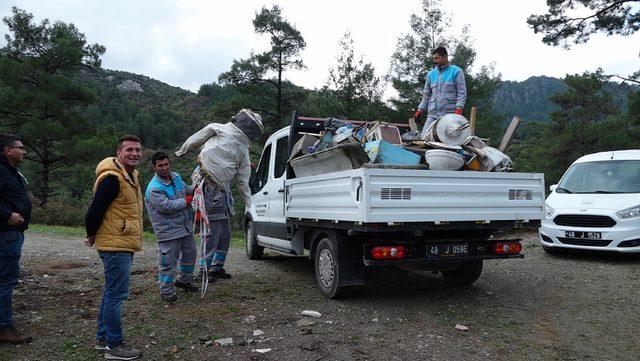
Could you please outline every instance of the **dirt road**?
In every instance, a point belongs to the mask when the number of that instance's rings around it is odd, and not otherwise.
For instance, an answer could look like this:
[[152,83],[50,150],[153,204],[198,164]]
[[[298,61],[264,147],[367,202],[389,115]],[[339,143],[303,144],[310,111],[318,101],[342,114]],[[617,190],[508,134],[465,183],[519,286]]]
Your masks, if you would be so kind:
[[[520,234],[524,239],[524,260],[487,261],[481,278],[472,286],[456,287],[447,285],[440,275],[424,272],[378,270],[367,275],[367,284],[345,300],[333,301],[324,299],[315,288],[312,266],[307,259],[269,254],[263,261],[248,261],[243,250],[231,250],[227,270],[235,277],[213,284],[205,298],[182,293],[176,306],[166,307],[160,302],[156,282],[155,245],[147,243],[145,251],[135,257],[130,300],[124,306],[125,335],[130,343],[143,349],[147,360],[195,359],[282,360],[552,360],[636,360],[640,352],[637,328],[639,321],[640,258],[587,254],[547,255],[537,243],[535,233]],[[93,350],[95,326],[102,285],[101,263],[95,251],[85,248],[79,238],[29,233],[25,245],[23,260],[23,276],[14,298],[15,317],[19,327],[35,335],[35,343],[21,346],[0,346],[0,360],[99,360],[103,354]],[[309,318],[300,315],[302,310],[314,310],[322,313],[322,318]],[[233,346],[216,346],[213,340],[232,337]],[[467,326],[469,331],[456,331],[456,324]],[[256,329],[264,332],[263,336],[253,336]]]

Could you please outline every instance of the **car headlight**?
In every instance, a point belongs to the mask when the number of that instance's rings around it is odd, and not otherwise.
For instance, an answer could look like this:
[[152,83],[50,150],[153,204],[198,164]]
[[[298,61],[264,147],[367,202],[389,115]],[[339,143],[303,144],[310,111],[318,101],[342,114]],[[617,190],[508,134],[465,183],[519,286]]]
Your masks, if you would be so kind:
[[551,218],[555,212],[555,210],[545,202],[545,213],[547,218]]
[[640,205],[632,207],[616,212],[616,214],[619,218],[624,219],[635,218],[640,216]]

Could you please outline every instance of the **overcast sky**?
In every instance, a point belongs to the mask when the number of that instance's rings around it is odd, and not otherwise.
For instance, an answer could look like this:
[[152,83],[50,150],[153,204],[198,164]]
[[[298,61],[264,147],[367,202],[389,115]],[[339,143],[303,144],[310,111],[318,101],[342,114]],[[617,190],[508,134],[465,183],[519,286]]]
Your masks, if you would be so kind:
[[[308,69],[285,74],[288,79],[307,88],[320,88],[326,81],[329,68],[335,64],[338,41],[347,29],[351,32],[357,53],[373,64],[380,76],[388,72],[391,55],[399,35],[408,32],[410,14],[420,12],[421,0],[399,0],[380,2],[369,2],[348,0],[290,1],[139,0],[0,0],[0,16],[9,16],[11,7],[16,6],[34,14],[38,21],[45,18],[73,23],[85,34],[90,43],[100,43],[108,48],[103,60],[103,68],[127,71],[144,75],[196,92],[201,84],[216,81],[220,73],[228,70],[234,59],[246,58],[251,50],[262,51],[268,47],[268,37],[253,34],[252,20],[261,6],[281,5],[284,17],[300,30],[308,46],[301,56]],[[446,0],[443,5],[454,17],[452,28],[457,34],[463,24],[469,24],[477,55],[476,66],[494,63],[503,80],[523,80],[535,75],[560,77],[601,67],[608,73],[626,75],[640,68],[640,33],[627,37],[598,35],[586,44],[574,46],[569,51],[544,45],[526,24],[527,16],[545,12],[545,0],[488,0],[480,1]],[[1,30],[5,35],[8,29],[2,23]]]

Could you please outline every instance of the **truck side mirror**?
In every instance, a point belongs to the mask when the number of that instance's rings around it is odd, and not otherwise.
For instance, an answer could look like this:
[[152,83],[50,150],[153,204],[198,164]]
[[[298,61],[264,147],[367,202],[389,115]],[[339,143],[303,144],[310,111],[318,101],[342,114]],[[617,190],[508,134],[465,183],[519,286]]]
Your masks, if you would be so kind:
[[249,181],[249,186],[253,195],[254,194],[258,191],[257,190],[255,185],[256,181],[256,172],[255,168],[252,167],[251,169],[251,173]]
[[549,186],[549,190],[552,192],[554,192],[558,185],[556,184]]

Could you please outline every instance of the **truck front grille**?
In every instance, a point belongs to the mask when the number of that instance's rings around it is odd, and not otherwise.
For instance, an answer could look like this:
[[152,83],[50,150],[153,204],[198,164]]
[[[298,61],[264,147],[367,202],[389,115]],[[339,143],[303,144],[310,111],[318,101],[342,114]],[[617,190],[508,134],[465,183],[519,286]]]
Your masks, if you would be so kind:
[[601,247],[605,247],[609,245],[612,241],[613,240],[600,240],[582,239],[566,238],[562,237],[558,237],[559,241],[564,244],[584,246]]
[[610,228],[616,225],[616,221],[611,218],[607,216],[591,215],[559,215],[554,218],[553,222],[558,225],[566,226],[583,227]]

